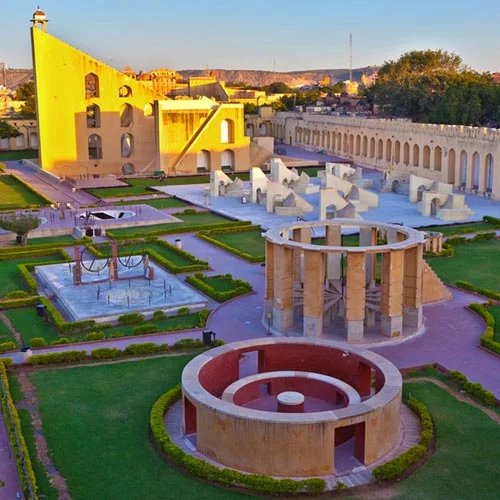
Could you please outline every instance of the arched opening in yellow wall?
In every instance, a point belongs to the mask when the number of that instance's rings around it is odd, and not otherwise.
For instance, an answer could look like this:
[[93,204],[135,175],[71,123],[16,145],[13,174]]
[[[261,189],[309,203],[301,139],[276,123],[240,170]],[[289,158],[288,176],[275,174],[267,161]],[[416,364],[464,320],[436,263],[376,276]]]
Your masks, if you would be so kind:
[[234,143],[234,122],[229,119],[225,119],[221,121],[221,143],[225,144],[226,143]]
[[387,162],[390,162],[392,157],[392,143],[391,139],[389,139],[386,141],[386,145],[385,158]]
[[479,189],[480,167],[480,156],[478,152],[473,153],[472,162],[472,180],[474,189]]
[[246,131],[245,135],[248,137],[253,137],[254,135],[254,125],[250,123],[246,125]]
[[368,140],[367,136],[364,136],[363,138],[362,155],[363,157],[367,157],[368,151]]
[[127,163],[122,166],[122,173],[125,175],[133,175],[136,173],[135,170],[135,166],[131,163]]
[[124,85],[120,87],[118,93],[120,98],[125,98],[132,97],[133,95],[132,89],[128,85]]
[[383,157],[383,140],[381,139],[380,138],[378,142],[377,153],[377,159],[381,160]]
[[221,169],[224,170],[233,170],[234,168],[234,153],[231,149],[227,149],[221,153]]
[[361,136],[357,134],[356,139],[355,154],[356,156],[360,156],[361,152]]
[[101,120],[100,107],[94,103],[87,106],[86,110],[87,128],[101,128]]
[[121,136],[121,157],[123,158],[127,158],[131,157],[134,151],[134,139],[131,133],[126,133]]
[[120,124],[122,128],[128,127],[132,125],[133,121],[133,109],[131,105],[127,103],[126,103],[121,106],[120,111]]
[[100,97],[99,78],[95,73],[90,73],[85,76],[84,82],[85,86],[85,98],[88,99]]
[[467,183],[467,178],[468,160],[468,156],[466,151],[462,149],[460,156],[460,184],[464,187],[466,187]]
[[88,139],[88,156],[90,160],[95,160],[103,158],[102,141],[101,137],[97,134],[91,134]]
[[209,151],[207,150],[202,150],[197,153],[197,170],[199,173],[204,172],[206,172],[210,170],[211,160],[211,156]]
[[456,166],[456,154],[454,149],[453,148],[448,151],[448,183],[455,184],[456,174],[455,176]]
[[374,158],[375,156],[375,138],[372,137],[370,140],[370,158]]

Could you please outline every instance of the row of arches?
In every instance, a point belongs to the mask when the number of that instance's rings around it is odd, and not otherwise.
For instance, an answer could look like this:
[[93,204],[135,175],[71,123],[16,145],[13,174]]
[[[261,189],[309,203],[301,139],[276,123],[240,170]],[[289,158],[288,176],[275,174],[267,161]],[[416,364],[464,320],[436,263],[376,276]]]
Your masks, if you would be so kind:
[[[38,148],[38,135],[36,132],[32,132],[26,135],[22,134],[14,138],[13,137],[14,145],[15,149],[30,148],[34,149]],[[0,149],[5,150],[11,149],[11,138],[2,138],[0,141]]]
[[[103,152],[102,139],[100,135],[96,134],[91,134],[88,139],[88,158],[91,160],[99,160],[103,158]],[[121,158],[129,158],[133,155],[134,151],[134,138],[132,134],[128,133],[123,133],[120,139]]]
[[248,137],[256,137],[254,136],[262,137],[271,136],[271,123],[268,121],[258,124],[250,123],[246,123],[245,134]]
[[[209,172],[212,168],[212,156],[210,151],[204,149],[197,153],[197,168],[198,172]],[[219,165],[222,170],[234,170],[235,164],[235,158],[234,151],[230,149],[226,149],[221,153],[220,158],[220,165]]]
[[[101,110],[99,104],[93,103],[86,106],[86,122],[87,128],[101,128]],[[134,119],[134,113],[132,105],[125,103],[120,108],[120,127],[125,128],[132,126]],[[153,113],[153,108],[151,104],[147,104],[144,108],[144,116],[151,116]]]
[[[85,95],[85,99],[100,98],[100,89],[99,78],[97,74],[93,73],[89,73],[84,77]],[[131,87],[127,85],[121,85],[118,90],[118,96],[121,98],[128,98],[133,96],[133,92]]]
[[295,142],[304,145],[310,145],[325,149],[341,155],[372,159],[375,163],[379,161],[437,172],[441,172],[446,165],[447,169],[447,179],[442,179],[459,187],[487,193],[491,193],[493,189],[494,167],[494,156],[490,153],[486,154],[483,159],[477,151],[472,153],[462,150],[457,153],[453,148],[445,152],[442,147],[438,145],[432,146],[426,145],[422,147],[417,144],[411,144],[411,140],[405,141],[372,137],[362,134],[350,134],[333,131],[323,131],[300,127],[295,127]]

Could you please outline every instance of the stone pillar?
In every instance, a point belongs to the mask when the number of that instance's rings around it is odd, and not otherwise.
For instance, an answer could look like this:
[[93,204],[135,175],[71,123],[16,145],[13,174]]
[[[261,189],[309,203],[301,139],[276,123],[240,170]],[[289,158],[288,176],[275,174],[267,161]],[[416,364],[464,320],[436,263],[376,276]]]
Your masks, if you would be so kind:
[[346,306],[345,315],[348,341],[359,341],[363,340],[364,329],[365,305],[366,260],[365,262],[366,253],[349,252],[347,256],[347,275],[346,298]]
[[[360,232],[359,243],[361,247],[366,246],[377,246],[377,229],[368,227],[361,227]],[[366,284],[374,286],[376,277],[376,254],[366,254]]]
[[[341,254],[327,254],[327,279],[334,280],[339,280],[341,274],[340,270],[341,260]],[[326,226],[325,243],[328,246],[341,246],[341,226]]]
[[77,286],[81,285],[82,281],[81,257],[81,255],[80,249],[77,245],[75,248],[75,258],[74,279],[74,285]]
[[304,250],[304,308],[303,312],[304,324],[304,335],[307,337],[317,337],[321,336],[323,329],[324,287],[325,275],[324,256],[322,252]]
[[281,331],[291,328],[293,324],[293,253],[292,249],[283,246],[275,245],[274,250],[274,267],[275,271],[274,278],[274,288],[273,317],[272,319],[273,327]]
[[404,250],[393,250],[388,253],[383,253],[382,272],[381,301],[381,328],[383,335],[390,337],[396,337],[402,335],[403,319],[402,313],[403,301],[404,254]]
[[274,275],[275,271],[274,262],[274,244],[266,240],[265,249],[265,269],[266,273],[265,290],[265,302],[264,313],[267,320],[270,314],[272,314],[274,298]]
[[[300,249],[293,249],[294,257],[294,281],[298,283],[303,283],[303,251]],[[312,236],[311,228],[307,227],[303,228],[298,228],[293,230],[292,237],[293,241],[294,241],[306,244],[311,244]]]
[[119,276],[118,275],[118,245],[116,241],[113,241],[111,245],[111,249],[112,253],[110,271],[110,280],[115,281],[117,281]]
[[423,245],[418,246],[405,250],[404,283],[404,300],[403,323],[412,328],[421,328],[423,321],[422,292],[423,268]]

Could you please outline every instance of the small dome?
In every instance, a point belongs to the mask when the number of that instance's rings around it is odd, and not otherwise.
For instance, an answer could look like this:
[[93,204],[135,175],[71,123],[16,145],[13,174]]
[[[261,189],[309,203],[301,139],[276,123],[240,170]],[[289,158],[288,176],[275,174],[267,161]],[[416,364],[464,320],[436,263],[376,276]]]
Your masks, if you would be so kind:
[[37,10],[35,11],[33,15],[33,19],[40,20],[46,20],[46,16],[45,12],[40,9],[40,7],[37,7]]

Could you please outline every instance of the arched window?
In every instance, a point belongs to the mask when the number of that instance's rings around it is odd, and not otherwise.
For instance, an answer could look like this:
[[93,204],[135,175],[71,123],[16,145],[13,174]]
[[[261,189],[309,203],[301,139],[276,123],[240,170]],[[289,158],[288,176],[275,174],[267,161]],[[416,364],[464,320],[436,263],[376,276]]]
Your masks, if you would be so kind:
[[448,153],[448,183],[455,184],[456,182],[456,177],[455,173],[456,167],[456,154],[454,149],[450,149]]
[[372,137],[370,140],[370,158],[374,158],[375,156],[375,138]]
[[473,186],[475,190],[479,189],[480,166],[480,157],[479,153],[475,152],[473,155],[472,160],[472,172]]
[[122,171],[123,175],[134,175],[135,173],[135,167],[134,165],[130,163],[127,163],[122,166]]
[[122,128],[131,126],[133,122],[133,109],[131,105],[127,103],[123,105],[122,104],[120,111],[120,123]]
[[91,134],[88,139],[88,155],[90,160],[97,160],[103,158],[102,147],[102,140],[100,136],[96,134]]
[[246,136],[249,137],[253,137],[254,135],[254,126],[252,123],[248,123],[246,126]]
[[127,85],[124,85],[119,88],[119,97],[122,98],[132,97],[133,95],[132,89]]
[[144,106],[144,116],[148,117],[153,115],[153,104],[152,104],[149,103]]
[[460,156],[460,184],[464,187],[466,187],[467,183],[468,158],[467,152],[464,150],[462,150]]
[[392,143],[391,139],[387,139],[386,144],[386,150],[385,154],[386,160],[387,162],[391,162],[392,156]]
[[419,162],[419,147],[416,143],[413,148],[413,165],[414,167],[418,167],[420,163]]
[[131,157],[134,151],[134,140],[132,135],[128,133],[126,133],[121,136],[121,157],[123,158],[127,158]]
[[210,170],[210,164],[211,156],[209,151],[207,150],[202,150],[197,153],[197,168],[198,172],[206,172]]
[[404,165],[409,165],[410,161],[410,147],[408,143],[406,142],[404,143],[403,154],[403,161]]
[[221,169],[224,170],[233,170],[234,168],[234,153],[232,150],[226,149],[228,150],[223,151],[221,155]]
[[441,171],[442,167],[442,149],[440,146],[436,146],[435,150],[434,151],[434,170],[437,171]]
[[399,140],[396,140],[394,148],[394,161],[397,163],[399,163],[401,159],[401,144]]
[[225,119],[221,121],[221,143],[225,144],[226,143],[233,143],[234,141],[234,122],[229,119]]
[[368,153],[368,140],[367,136],[364,136],[363,138],[362,155],[363,157],[367,157]]
[[101,124],[100,107],[96,104],[92,104],[87,106],[86,110],[87,128],[100,128]]
[[381,139],[380,138],[378,142],[377,153],[377,159],[382,159],[383,157],[383,140]]
[[356,139],[355,154],[356,156],[360,156],[361,152],[361,136],[357,134]]
[[485,187],[484,191],[491,193],[492,192],[493,184],[494,162],[493,155],[491,154],[487,154],[485,160]]
[[423,168],[426,169],[430,169],[430,147],[426,145],[423,150]]
[[16,147],[23,148],[25,147],[25,136],[22,134],[16,137]]
[[96,98],[100,96],[99,83],[99,79],[97,75],[93,73],[90,73],[85,76],[85,98],[88,99],[92,98]]
[[31,132],[29,136],[29,142],[30,148],[34,149],[38,148],[39,144],[38,138],[38,134],[34,132]]

